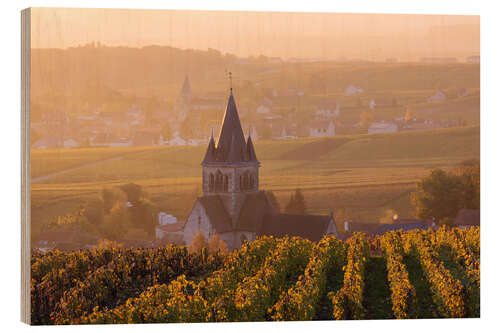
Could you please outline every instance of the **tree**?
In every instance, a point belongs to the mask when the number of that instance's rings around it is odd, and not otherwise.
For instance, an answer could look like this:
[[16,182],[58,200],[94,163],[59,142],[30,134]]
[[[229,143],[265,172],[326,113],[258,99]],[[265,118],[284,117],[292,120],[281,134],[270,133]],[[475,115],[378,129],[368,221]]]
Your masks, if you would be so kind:
[[189,251],[192,252],[199,252],[203,250],[205,248],[207,248],[207,242],[204,235],[201,231],[198,231],[193,238],[190,245],[189,246]]
[[227,252],[227,245],[225,241],[221,240],[218,234],[216,232],[210,239],[208,243],[208,249],[210,253],[225,252]]
[[123,237],[127,231],[131,226],[130,220],[131,221],[130,215],[128,209],[121,203],[116,203],[114,207],[111,209],[110,214],[104,217],[104,222],[102,228],[102,232],[103,236],[112,240],[115,240]]
[[85,208],[83,214],[91,224],[98,226],[102,225],[104,213],[103,212],[103,204],[102,200],[97,200],[89,202],[86,203]]
[[266,191],[266,193],[271,203],[271,204],[277,212],[280,212],[280,205],[277,198],[272,191]]
[[122,190],[114,188],[112,189],[106,189],[106,188],[101,191],[101,195],[103,214],[109,214],[111,210],[115,205],[118,202],[123,202],[126,200],[126,196],[124,192]]
[[415,111],[414,111],[413,107],[409,106],[407,106],[405,116],[405,122],[407,122],[411,120],[417,116]]
[[461,207],[469,209],[480,209],[480,160],[475,159],[462,162],[456,171],[456,174],[460,177],[462,190],[462,198]]
[[139,239],[141,240],[148,239],[150,235],[145,231],[142,229],[136,228],[132,228],[128,230],[127,231],[123,237],[127,239]]
[[451,218],[455,217],[458,211],[462,206],[463,201],[462,194],[463,187],[460,177],[452,173],[448,173],[440,169],[435,169],[427,176],[417,182],[416,191],[411,194],[411,199],[416,208],[417,217],[425,219],[435,218],[437,222],[442,222],[447,218]]
[[285,212],[288,214],[306,214],[306,205],[304,197],[300,189],[296,189],[295,193],[291,195],[290,199],[286,207],[285,208]]
[[374,116],[372,112],[367,111],[363,111],[360,115],[360,127],[367,130],[370,127],[374,120]]
[[123,245],[111,240],[104,238],[103,238],[99,240],[96,246],[97,249],[109,249],[109,250],[122,248],[123,246]]
[[142,188],[141,186],[133,183],[130,183],[123,185],[120,187],[122,191],[126,194],[127,198],[127,200],[133,204],[134,205],[139,202],[139,200],[143,197]]
[[155,232],[155,226],[157,222],[158,210],[154,204],[150,201],[143,198],[138,201],[134,203],[131,207],[128,207],[129,212],[131,221],[131,227],[143,230],[150,236],[153,236]]

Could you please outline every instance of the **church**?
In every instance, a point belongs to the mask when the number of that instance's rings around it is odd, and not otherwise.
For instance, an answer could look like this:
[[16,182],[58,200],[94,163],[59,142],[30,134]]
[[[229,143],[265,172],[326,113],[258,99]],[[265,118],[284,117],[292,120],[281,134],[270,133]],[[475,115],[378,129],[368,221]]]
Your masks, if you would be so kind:
[[200,231],[208,240],[216,233],[221,240],[225,241],[229,249],[239,248],[244,241],[253,241],[257,236],[270,235],[277,237],[290,236],[299,236],[318,242],[325,234],[333,234],[338,236],[333,214],[327,215],[303,215],[281,214],[274,209],[265,191],[259,189],[259,169],[261,165],[257,157],[250,134],[246,140],[241,125],[233,93],[231,89],[220,132],[216,142],[212,133],[202,164],[202,196],[196,200],[184,226],[183,240],[188,246],[192,241],[193,237]]

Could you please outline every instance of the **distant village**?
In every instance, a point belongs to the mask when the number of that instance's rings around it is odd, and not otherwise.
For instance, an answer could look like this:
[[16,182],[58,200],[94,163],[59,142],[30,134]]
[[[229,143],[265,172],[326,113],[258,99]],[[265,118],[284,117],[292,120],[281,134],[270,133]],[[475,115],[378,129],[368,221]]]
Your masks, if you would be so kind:
[[[81,147],[106,147],[207,145],[211,133],[218,133],[221,125],[220,120],[225,108],[225,102],[223,96],[199,96],[192,88],[189,77],[186,76],[175,101],[168,103],[122,103],[118,109],[109,110],[104,106],[81,108],[76,112],[69,107],[65,109],[48,110],[31,122],[33,149],[72,148]],[[259,140],[290,140],[301,138],[331,137],[342,134],[383,133],[402,131],[423,130],[466,125],[465,121],[458,119],[436,120],[429,116],[443,103],[480,94],[469,88],[440,89],[431,93],[418,103],[427,105],[427,107],[416,109],[395,98],[366,98],[363,85],[351,84],[344,89],[341,97],[355,101],[354,105],[343,105],[338,99],[325,97],[308,108],[299,112],[301,101],[309,97],[299,88],[279,89],[272,89],[252,107],[244,105],[239,106],[241,120],[244,131],[250,133],[254,141]],[[388,110],[392,108],[404,110],[400,115],[391,119],[377,119],[373,114],[380,109]],[[290,107],[283,107],[283,100],[290,102]],[[349,115],[357,112],[362,115],[354,117]]]
[[[373,236],[396,230],[424,230],[438,227],[434,219],[402,219],[395,214],[389,221],[369,222],[335,221],[333,211],[328,215],[316,215],[301,213],[282,213],[273,206],[272,194],[259,188],[259,168],[261,164],[257,157],[253,143],[253,136],[258,137],[258,130],[256,126],[250,128],[246,138],[240,121],[232,89],[226,106],[220,132],[215,143],[213,128],[202,163],[202,181],[203,195],[197,198],[186,221],[178,221],[176,217],[161,211],[156,215],[151,237],[140,237],[117,239],[120,244],[133,247],[157,247],[167,244],[190,245],[199,233],[206,240],[217,234],[228,249],[239,248],[246,241],[251,241],[260,236],[282,237],[286,235],[303,237],[317,242],[325,235],[331,234],[345,240],[355,232],[362,232]],[[176,118],[170,120],[176,125],[173,138],[165,140],[160,133],[158,137],[151,137],[151,141],[137,141],[135,145],[182,145],[203,143],[199,137],[188,138],[189,142],[179,136],[179,130],[194,110],[203,110],[203,104],[194,103],[188,78],[186,78],[179,98],[174,108]],[[44,251],[55,248],[69,250],[94,247],[100,236],[73,229],[50,229],[42,231],[35,241],[34,247]],[[325,128],[309,127],[309,137],[335,136],[335,122],[340,112],[338,103],[332,102],[318,106],[313,122],[329,125]],[[388,126],[383,126],[374,122],[368,128],[368,133],[379,133],[421,129],[426,127],[411,127],[419,124],[435,126],[434,122],[419,123],[413,115],[411,110],[407,110],[407,114],[405,118]],[[464,209],[459,210],[457,215],[451,222],[455,227],[464,228],[480,225],[480,209]],[[267,99],[257,110],[272,126],[276,126],[271,99]],[[129,121],[140,128],[144,121],[139,108],[130,109],[124,118],[123,123]],[[289,131],[284,127],[271,138],[281,140],[298,138],[297,132]],[[122,208],[140,208],[139,196],[128,195],[129,199]],[[429,101],[447,99],[447,94],[441,90],[429,97]],[[346,89],[345,94],[362,94],[362,88],[353,86]],[[371,100],[368,109],[374,109],[380,101]],[[130,188],[141,189],[136,184],[123,185]],[[96,141],[93,137],[89,145],[94,145]],[[113,128],[113,120],[106,123]],[[105,145],[105,139],[97,144]]]

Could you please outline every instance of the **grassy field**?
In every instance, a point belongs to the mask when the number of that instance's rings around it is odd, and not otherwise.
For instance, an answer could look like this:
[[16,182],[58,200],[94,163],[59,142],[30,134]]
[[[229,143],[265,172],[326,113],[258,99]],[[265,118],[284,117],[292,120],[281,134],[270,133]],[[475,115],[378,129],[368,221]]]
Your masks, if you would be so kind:
[[[479,157],[480,130],[477,126],[436,130],[366,135],[338,136],[330,138],[304,139],[285,141],[256,141],[257,155],[262,164],[260,170],[260,188],[274,191],[283,208],[295,188],[302,188],[309,212],[325,214],[343,208],[348,209],[354,220],[377,221],[390,209],[395,210],[402,217],[412,217],[414,213],[409,197],[416,180],[427,174],[431,169],[437,167],[449,169],[466,159]],[[195,199],[201,192],[201,162],[206,146],[171,147],[160,146],[136,148],[104,148],[31,151],[31,177],[38,177],[98,161],[121,157],[104,163],[84,167],[32,184],[32,221],[34,234],[53,217],[69,213],[81,204],[97,199],[102,189],[133,182],[142,186],[150,199],[162,210],[173,214],[182,220],[187,217]]]

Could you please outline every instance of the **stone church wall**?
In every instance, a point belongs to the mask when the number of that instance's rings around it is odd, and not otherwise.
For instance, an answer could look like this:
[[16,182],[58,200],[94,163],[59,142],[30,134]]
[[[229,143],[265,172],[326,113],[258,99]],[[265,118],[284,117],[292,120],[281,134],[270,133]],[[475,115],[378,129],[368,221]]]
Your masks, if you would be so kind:
[[189,217],[184,227],[184,232],[183,239],[186,245],[191,244],[193,238],[200,230],[208,241],[215,232],[209,222],[209,219],[202,205],[198,202],[196,202]]

